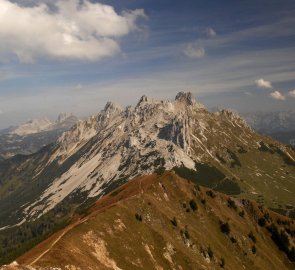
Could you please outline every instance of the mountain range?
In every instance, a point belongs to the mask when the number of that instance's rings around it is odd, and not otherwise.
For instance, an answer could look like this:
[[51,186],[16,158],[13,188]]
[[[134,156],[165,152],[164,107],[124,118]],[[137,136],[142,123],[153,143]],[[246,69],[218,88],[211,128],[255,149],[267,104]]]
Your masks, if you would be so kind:
[[15,127],[11,127],[0,131],[0,157],[4,158],[8,158],[14,156],[18,154],[31,154],[36,152],[46,145],[55,142],[60,135],[65,131],[69,130],[78,120],[74,115],[67,113],[61,113],[58,117],[56,121],[52,121],[47,118],[35,119],[29,121],[25,123]]
[[[0,244],[0,263],[9,262],[59,229],[71,224],[77,215],[81,218],[99,199],[125,184],[133,178],[150,174],[162,175],[166,171],[172,171],[177,175],[196,185],[204,186],[204,193],[208,187],[212,192],[220,192],[232,196],[237,200],[256,201],[259,207],[266,207],[286,216],[295,217],[295,153],[291,148],[256,132],[237,114],[227,110],[211,113],[189,93],[179,92],[174,101],[157,101],[143,95],[136,106],[123,108],[109,101],[101,112],[77,123],[69,130],[61,134],[56,142],[30,155],[19,155],[0,161]],[[104,250],[105,243],[98,246],[94,243],[103,237],[91,233],[85,236],[90,244],[89,250]],[[189,255],[189,259],[178,263],[181,269],[195,269],[200,262],[199,255],[194,259]],[[116,266],[107,255],[108,251],[101,255],[108,262],[100,269],[133,269]],[[203,269],[215,269],[221,262],[221,248],[213,245],[215,238],[211,238],[210,247],[219,251],[212,268],[208,267]],[[158,261],[153,252],[160,247],[148,242],[146,250],[154,264]],[[259,218],[252,212],[255,222],[247,219],[243,233],[254,229]],[[134,207],[138,207],[136,220],[141,222],[143,205],[138,201],[134,202]],[[271,270],[271,262],[267,263],[266,252],[255,269],[263,269],[264,262]],[[182,200],[176,196],[171,199],[171,205],[165,210],[173,211],[175,204]],[[203,218],[210,224],[218,224],[217,219],[211,219],[210,210]],[[289,269],[287,259],[278,255],[278,263]],[[113,207],[114,211],[105,226],[111,223],[120,211]],[[185,232],[186,219],[184,219],[179,237],[186,239]],[[69,250],[77,250],[74,243],[65,252],[70,256],[77,256]],[[271,227],[260,233],[263,240],[271,232]],[[288,239],[293,237],[292,227],[285,228]],[[245,265],[256,265],[256,259],[246,259]],[[62,269],[86,269],[82,266],[69,264],[69,268]],[[221,200],[213,212],[223,212]],[[291,256],[293,246],[288,244],[285,254]],[[184,183],[175,189],[193,189]],[[162,266],[163,261],[159,262],[157,269],[175,269]],[[177,236],[172,234],[163,235],[156,236],[161,238]],[[233,216],[229,215],[219,219],[224,222]],[[175,209],[173,214],[176,218],[182,214]],[[241,260],[242,252],[241,247],[236,263]],[[249,211],[236,200],[242,211]],[[248,255],[250,246],[249,242],[244,248]],[[159,191],[150,194],[156,200]],[[194,235],[194,241],[201,241],[198,235]],[[161,214],[158,205],[155,215]],[[51,262],[56,254],[46,260]],[[141,231],[142,235],[148,235],[147,231]],[[191,196],[186,190],[187,200]],[[198,233],[194,227],[192,235]],[[260,248],[267,252],[266,246]],[[125,208],[132,207],[127,203]],[[172,246],[179,245],[174,241]],[[157,224],[162,224],[161,218]],[[235,223],[238,229],[239,222]],[[271,212],[274,216],[279,214]]]
[[247,122],[250,126],[258,132],[269,136],[285,144],[292,144],[295,139],[295,111],[290,110],[290,111],[266,112],[255,112],[242,114],[242,116]]

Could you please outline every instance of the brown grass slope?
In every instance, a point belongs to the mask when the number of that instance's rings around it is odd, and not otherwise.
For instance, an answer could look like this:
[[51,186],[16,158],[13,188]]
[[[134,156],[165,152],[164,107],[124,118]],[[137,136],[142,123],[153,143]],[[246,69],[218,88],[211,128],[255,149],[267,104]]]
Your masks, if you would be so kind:
[[[18,259],[18,263],[24,265],[31,265],[35,268],[42,267],[58,267],[58,269],[122,269],[126,270],[141,269],[224,269],[294,269],[294,264],[290,262],[285,252],[281,251],[271,237],[271,228],[277,228],[285,231],[289,244],[289,251],[294,243],[294,238],[295,227],[294,222],[287,218],[257,206],[255,203],[245,200],[232,199],[227,196],[193,184],[171,172],[166,172],[161,175],[152,175],[139,177],[118,188],[98,201],[89,211],[85,217],[76,219],[70,226],[52,236]],[[229,224],[229,229],[223,224]]]

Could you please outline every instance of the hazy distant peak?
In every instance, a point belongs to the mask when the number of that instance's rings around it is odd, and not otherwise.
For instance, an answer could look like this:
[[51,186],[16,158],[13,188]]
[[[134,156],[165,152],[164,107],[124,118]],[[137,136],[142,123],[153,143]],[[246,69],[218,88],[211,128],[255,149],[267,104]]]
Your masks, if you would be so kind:
[[65,128],[67,129],[71,127],[78,119],[71,113],[60,113],[56,121],[52,121],[45,117],[43,118],[39,118],[33,119],[14,128],[9,131],[10,134],[14,134],[20,136],[25,136],[42,132],[49,131],[57,129]]
[[62,123],[63,122],[69,118],[72,117],[76,117],[72,114],[73,113],[63,112],[59,114],[56,122],[58,123]]
[[20,125],[10,132],[10,133],[19,135],[20,136],[28,135],[51,129],[53,122],[52,122],[47,118],[42,118],[40,119],[33,119],[25,123]]

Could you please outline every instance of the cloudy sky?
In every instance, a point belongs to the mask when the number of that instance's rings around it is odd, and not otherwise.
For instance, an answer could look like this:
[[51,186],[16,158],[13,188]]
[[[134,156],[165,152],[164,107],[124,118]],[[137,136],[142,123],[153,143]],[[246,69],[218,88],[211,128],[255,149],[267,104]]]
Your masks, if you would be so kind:
[[172,99],[178,91],[190,91],[203,103],[208,107],[226,107],[242,111],[272,111],[293,109],[295,104],[295,1],[291,0],[181,0],[104,0],[100,1],[76,0],[0,0],[0,129],[32,118],[47,116],[54,119],[59,112],[72,112],[80,117],[98,112],[109,99],[124,105],[133,104],[144,94],[154,98]]

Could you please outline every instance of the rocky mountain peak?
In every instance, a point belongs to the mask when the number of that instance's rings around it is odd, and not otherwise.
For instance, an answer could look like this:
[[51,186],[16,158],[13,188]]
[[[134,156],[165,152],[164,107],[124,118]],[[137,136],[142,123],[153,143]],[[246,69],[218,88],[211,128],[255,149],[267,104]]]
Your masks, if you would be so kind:
[[180,92],[176,95],[175,100],[175,102],[182,104],[186,106],[192,106],[200,109],[204,109],[206,107],[202,104],[197,102],[195,98],[191,92]]
[[111,102],[107,102],[107,103],[104,108],[97,116],[97,124],[99,125],[103,125],[107,123],[110,119],[116,116],[122,112],[123,110],[123,108],[118,104]]
[[136,107],[140,107],[142,105],[146,103],[152,102],[152,100],[145,95],[143,95],[139,100],[136,106]]
[[61,123],[65,121],[70,118],[75,117],[72,113],[68,113],[64,112],[59,114],[56,122],[59,123]]
[[188,105],[193,105],[196,103],[196,99],[193,96],[191,92],[180,92],[176,95],[175,100],[176,101],[183,102],[187,104]]
[[243,126],[243,127],[251,130],[250,126],[247,123],[237,112],[227,109],[222,109],[221,111],[216,114],[218,114],[223,117],[226,117],[228,119],[233,123],[235,123],[239,125]]
[[120,111],[120,113],[123,109],[122,108],[119,104],[112,102],[107,102],[105,106],[103,111],[105,112],[109,112],[110,113],[116,111]]

